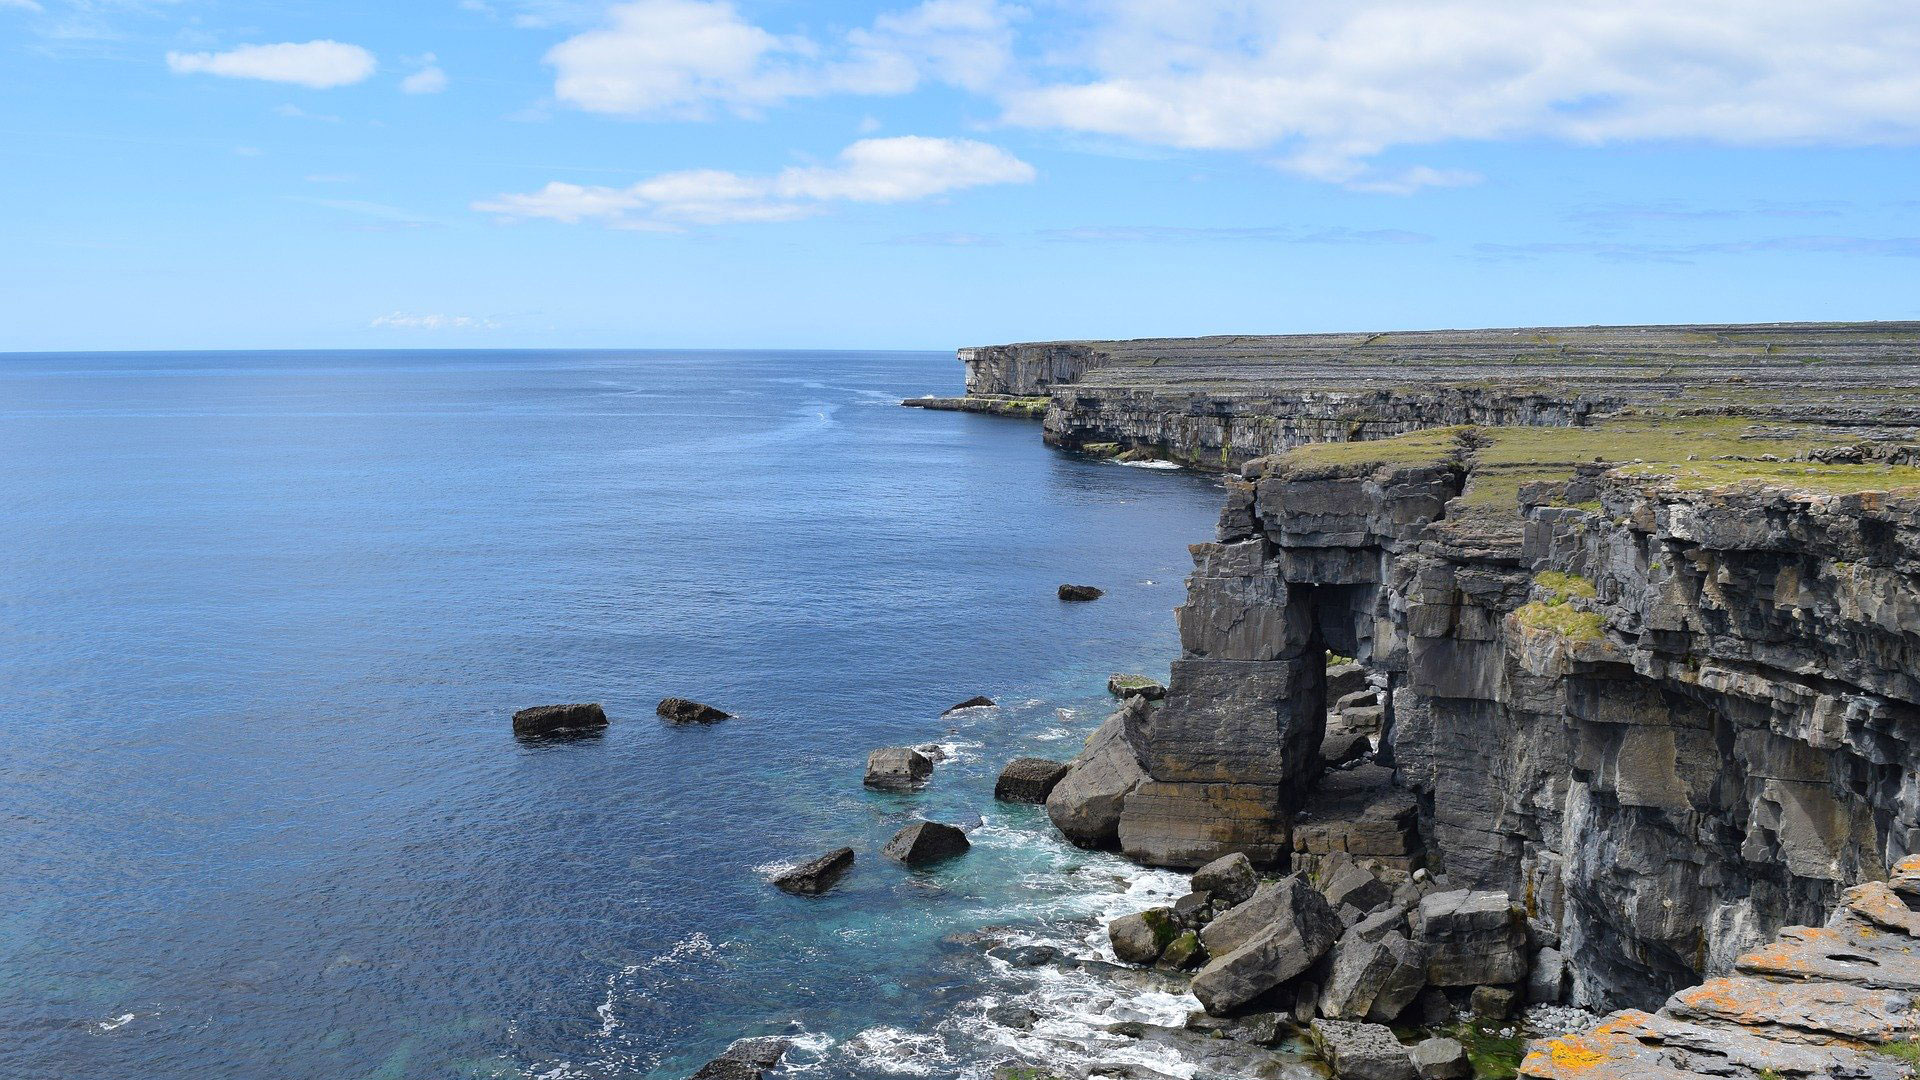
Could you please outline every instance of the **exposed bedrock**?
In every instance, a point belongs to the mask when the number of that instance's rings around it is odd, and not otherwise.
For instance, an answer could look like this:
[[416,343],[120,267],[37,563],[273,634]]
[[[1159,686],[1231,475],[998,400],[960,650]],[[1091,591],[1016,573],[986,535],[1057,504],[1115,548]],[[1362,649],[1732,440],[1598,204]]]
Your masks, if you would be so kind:
[[1182,647],[1162,701],[1129,700],[1049,798],[1050,813],[1070,836],[1155,864],[1193,868],[1238,851],[1265,869],[1315,869],[1336,854],[1403,871],[1423,865],[1451,890],[1505,893],[1525,914],[1524,955],[1509,926],[1500,982],[1533,982],[1579,1006],[1655,1008],[1672,993],[1733,970],[1735,959],[1789,924],[1819,925],[1851,884],[1885,879],[1892,864],[1920,847],[1920,323],[1634,328],[1073,343],[968,352],[970,392],[1051,394],[1046,438],[1064,448],[1101,444],[1234,470],[1216,538],[1193,547],[1194,569],[1178,618]]

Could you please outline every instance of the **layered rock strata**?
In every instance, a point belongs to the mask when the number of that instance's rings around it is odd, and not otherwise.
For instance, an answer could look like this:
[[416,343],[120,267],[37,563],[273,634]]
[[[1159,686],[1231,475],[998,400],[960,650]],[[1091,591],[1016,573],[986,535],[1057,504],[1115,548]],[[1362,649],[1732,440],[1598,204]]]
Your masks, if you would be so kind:
[[1535,1042],[1521,1066],[1520,1076],[1542,1080],[1670,1080],[1708,1075],[1736,1080],[1785,1080],[1811,1077],[1886,1080],[1914,1075],[1911,1066],[1920,1056],[1920,860],[1909,857],[1896,866],[1889,881],[1867,883],[1849,890],[1823,927],[1789,927],[1774,943],[1737,958],[1732,976],[1716,978],[1671,996],[1656,1013],[1622,1010],[1585,1032]]
[[[1055,820],[1081,843],[1114,845],[1148,864],[1194,867],[1235,851],[1266,867],[1313,866],[1336,852],[1402,871],[1423,864],[1457,890],[1501,893],[1522,906],[1528,947],[1567,972],[1502,971],[1503,980],[1560,982],[1577,1005],[1652,1008],[1679,989],[1734,971],[1735,959],[1789,923],[1819,924],[1852,882],[1880,880],[1920,839],[1920,449],[1920,323],[1859,326],[1699,327],[1112,343],[968,353],[970,392],[1051,393],[1046,436],[1058,446],[1105,443],[1239,469],[1214,541],[1199,545],[1179,623],[1183,645],[1163,702],[1130,701],[1048,800]],[[1390,790],[1340,797],[1352,773],[1323,774],[1329,707],[1375,748]],[[1377,687],[1372,702],[1327,693],[1329,652],[1359,660]]]

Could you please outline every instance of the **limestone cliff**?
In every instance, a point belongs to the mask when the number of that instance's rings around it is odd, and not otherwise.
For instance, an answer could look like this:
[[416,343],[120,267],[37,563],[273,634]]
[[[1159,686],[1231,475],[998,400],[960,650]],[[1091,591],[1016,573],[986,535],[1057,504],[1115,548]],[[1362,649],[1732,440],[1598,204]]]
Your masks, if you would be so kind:
[[1119,846],[1143,862],[1192,867],[1235,849],[1272,862],[1315,850],[1292,833],[1322,774],[1327,652],[1359,658],[1385,692],[1378,758],[1417,802],[1422,858],[1454,888],[1501,889],[1524,904],[1536,935],[1569,955],[1576,1004],[1652,1008],[1674,991],[1730,970],[1735,958],[1790,923],[1819,923],[1853,882],[1879,880],[1920,838],[1920,450],[1920,323],[1854,326],[1628,328],[1072,344],[967,350],[970,394],[1050,394],[1045,437],[1067,449],[1102,444],[1236,470],[1216,539],[1199,546],[1179,621],[1183,650],[1161,705],[1130,711],[1123,734],[1141,769],[1117,798]]

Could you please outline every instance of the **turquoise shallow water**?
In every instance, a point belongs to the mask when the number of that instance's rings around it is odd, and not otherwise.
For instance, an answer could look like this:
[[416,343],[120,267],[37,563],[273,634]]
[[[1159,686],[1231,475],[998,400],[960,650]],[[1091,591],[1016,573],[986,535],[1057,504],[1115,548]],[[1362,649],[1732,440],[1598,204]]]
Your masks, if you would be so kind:
[[[1060,845],[1037,810],[993,804],[992,776],[1007,757],[1069,756],[1105,712],[1109,671],[1166,672],[1189,543],[1209,536],[1221,495],[1212,479],[1076,459],[1045,450],[1032,423],[898,408],[898,398],[957,387],[953,358],[929,353],[493,353],[0,355],[0,717],[0,788],[10,836],[0,866],[0,1073],[28,1078],[665,1077],[682,1075],[740,1034],[796,1033],[796,1064],[817,1076],[974,1075],[997,1055],[1105,1044],[1092,1019],[1177,1017],[1190,1002],[1146,986],[1129,992],[1069,972],[1015,970],[950,937],[996,925],[996,940],[1045,941],[1097,955],[1097,916],[1177,887],[1175,879]],[[910,873],[877,857],[887,835],[918,814],[971,826],[976,850],[936,871]],[[544,745],[515,743],[507,717],[525,704],[600,700],[614,720],[603,737]],[[922,794],[864,792],[859,769],[870,747],[933,741],[954,753]],[[847,843],[860,861],[838,891],[812,902],[781,895],[765,879],[780,863]],[[713,728],[669,729],[651,711],[668,693],[711,700],[742,715]],[[1033,1030],[996,1027],[984,1014],[1017,998],[1039,1014]],[[1060,605],[1053,586],[1072,579],[1109,589],[1098,604]],[[979,692],[1004,704],[941,719],[942,708]]]

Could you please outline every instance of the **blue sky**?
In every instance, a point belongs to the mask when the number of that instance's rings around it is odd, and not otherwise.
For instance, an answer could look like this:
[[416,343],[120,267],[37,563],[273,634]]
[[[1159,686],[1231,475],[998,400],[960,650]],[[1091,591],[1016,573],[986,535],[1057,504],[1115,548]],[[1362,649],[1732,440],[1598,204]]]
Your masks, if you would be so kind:
[[234,3],[211,0],[0,0],[0,350],[483,346],[931,348],[1049,338],[1582,323],[1920,318],[1920,7],[1907,0],[1531,0],[1162,0],[844,3],[544,0]]

